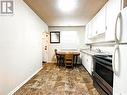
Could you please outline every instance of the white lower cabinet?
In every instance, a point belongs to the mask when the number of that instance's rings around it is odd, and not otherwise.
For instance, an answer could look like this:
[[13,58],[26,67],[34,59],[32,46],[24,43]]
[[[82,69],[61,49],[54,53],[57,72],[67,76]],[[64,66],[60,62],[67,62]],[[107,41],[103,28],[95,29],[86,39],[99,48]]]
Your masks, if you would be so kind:
[[89,73],[91,75],[92,75],[93,67],[93,60],[92,56],[87,54],[83,52],[81,52],[81,57],[83,66],[84,66]]

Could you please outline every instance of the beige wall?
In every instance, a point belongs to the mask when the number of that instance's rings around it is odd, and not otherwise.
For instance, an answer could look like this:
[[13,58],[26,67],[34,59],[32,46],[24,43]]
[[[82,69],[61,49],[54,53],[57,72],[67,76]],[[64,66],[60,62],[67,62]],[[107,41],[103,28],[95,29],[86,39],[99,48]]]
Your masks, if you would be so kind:
[[84,48],[85,44],[85,37],[84,39],[85,35],[85,28],[84,26],[78,27],[59,27],[55,26],[57,27],[49,27],[49,32],[52,31],[60,31],[61,39],[60,38],[61,42],[58,44],[50,44],[50,48],[49,51],[50,49],[49,54],[50,54],[49,57],[49,61],[50,61],[54,60],[55,56],[54,55],[54,49],[59,49],[57,50],[66,49],[76,49],[81,50],[79,49]]
[[13,0],[14,2],[14,14],[12,15],[0,15],[0,95],[7,95],[7,94],[18,86],[28,78],[32,75],[39,69],[42,67],[42,32],[48,31],[48,27],[32,10],[21,0]]

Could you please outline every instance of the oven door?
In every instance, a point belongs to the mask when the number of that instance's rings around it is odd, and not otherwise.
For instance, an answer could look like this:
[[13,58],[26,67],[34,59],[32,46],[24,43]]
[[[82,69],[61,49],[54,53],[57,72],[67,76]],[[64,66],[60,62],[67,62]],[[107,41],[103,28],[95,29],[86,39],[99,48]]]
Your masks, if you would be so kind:
[[105,63],[107,62],[103,60],[98,58],[94,57],[94,68],[93,72],[92,76],[93,74],[93,79],[94,85],[100,93],[102,95],[112,95],[112,91],[113,81],[113,75],[112,66]]

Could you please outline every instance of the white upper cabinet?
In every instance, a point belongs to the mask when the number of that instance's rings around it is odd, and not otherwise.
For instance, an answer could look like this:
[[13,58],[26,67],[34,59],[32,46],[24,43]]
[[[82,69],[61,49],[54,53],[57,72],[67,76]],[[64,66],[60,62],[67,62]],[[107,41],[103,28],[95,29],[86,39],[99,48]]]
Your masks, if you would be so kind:
[[[115,41],[115,28],[117,17],[123,7],[125,7],[126,4],[127,6],[127,1],[125,0],[109,0],[105,5],[96,15],[87,25],[86,34],[87,34],[86,39],[87,39],[86,41],[87,43],[92,42],[93,39],[95,38],[99,39],[97,38],[101,37],[103,36],[97,36],[103,34],[104,34],[104,40],[102,41]],[[118,21],[117,24],[119,24]]]
[[97,14],[86,26],[86,35],[87,33],[86,39],[85,39],[87,43],[88,43],[92,42],[91,38],[92,39],[96,37],[98,37],[98,35],[105,33],[106,29],[106,16],[105,18],[106,14],[106,6],[104,6]]
[[115,39],[115,28],[116,20],[121,8],[121,0],[109,0],[107,3],[106,16],[106,28],[107,26],[105,41],[114,41]]

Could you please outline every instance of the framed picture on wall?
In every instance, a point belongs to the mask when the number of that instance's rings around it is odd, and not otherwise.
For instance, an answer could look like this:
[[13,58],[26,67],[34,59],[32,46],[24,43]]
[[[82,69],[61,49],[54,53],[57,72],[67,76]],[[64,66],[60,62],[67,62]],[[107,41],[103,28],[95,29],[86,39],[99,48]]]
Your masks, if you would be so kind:
[[51,31],[50,34],[50,43],[60,43],[60,31]]

